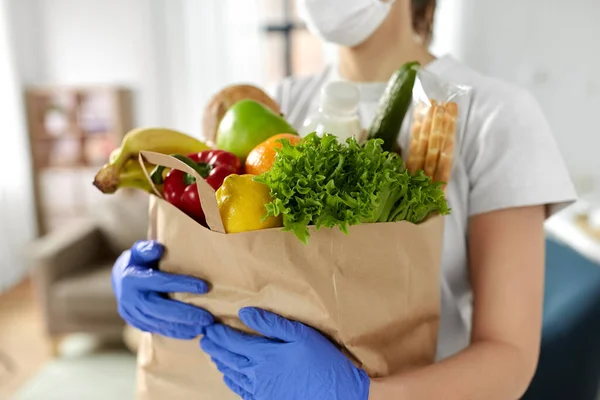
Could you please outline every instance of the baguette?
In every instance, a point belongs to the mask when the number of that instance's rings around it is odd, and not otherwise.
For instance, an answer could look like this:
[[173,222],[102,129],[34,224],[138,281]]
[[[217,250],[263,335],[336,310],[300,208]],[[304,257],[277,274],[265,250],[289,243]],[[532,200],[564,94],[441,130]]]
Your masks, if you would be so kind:
[[416,146],[416,151],[412,151],[407,162],[407,166],[410,172],[414,173],[424,168],[425,161],[433,119],[437,105],[436,101],[432,100],[428,110],[424,118],[423,122],[420,126],[418,140]]
[[435,172],[432,179],[437,182],[443,182],[445,186],[450,180],[452,170],[455,146],[455,141],[457,125],[458,106],[455,102],[445,103],[445,139],[443,147],[440,153],[439,160]]
[[433,178],[435,172],[438,164],[438,161],[442,146],[445,141],[445,137],[447,133],[445,123],[446,122],[444,105],[436,107],[432,122],[424,165],[424,171],[426,175]]

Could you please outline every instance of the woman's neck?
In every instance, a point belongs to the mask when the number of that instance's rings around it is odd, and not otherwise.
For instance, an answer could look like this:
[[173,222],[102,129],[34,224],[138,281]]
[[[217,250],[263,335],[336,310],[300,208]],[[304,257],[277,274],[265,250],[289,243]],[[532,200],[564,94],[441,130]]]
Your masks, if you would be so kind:
[[[381,46],[375,45],[379,43],[371,43],[367,46],[360,46],[352,48],[340,47],[338,54],[338,72],[341,77],[350,81],[357,82],[380,82],[387,81],[400,66],[408,62],[417,61],[422,65],[428,64],[436,58],[428,52],[425,47],[415,41],[411,41],[404,44],[391,47],[389,44],[381,43]],[[393,51],[389,51],[392,47]]]

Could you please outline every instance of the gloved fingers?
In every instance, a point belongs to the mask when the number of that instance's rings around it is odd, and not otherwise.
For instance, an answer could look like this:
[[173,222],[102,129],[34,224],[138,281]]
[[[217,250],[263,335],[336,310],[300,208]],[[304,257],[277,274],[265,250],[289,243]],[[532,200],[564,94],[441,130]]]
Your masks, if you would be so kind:
[[139,241],[135,242],[131,249],[131,255],[130,264],[133,265],[145,266],[148,267],[155,266],[162,257],[164,253],[164,246],[158,242],[153,240],[147,241]]
[[124,310],[123,309],[122,316],[128,324],[142,331],[151,333],[182,340],[189,340],[193,339],[199,335],[192,332],[181,332],[181,331],[173,333],[162,327],[154,326],[143,321],[138,318],[134,318],[128,311]]
[[223,375],[227,377],[238,386],[250,394],[254,392],[254,386],[251,380],[244,374],[240,372],[233,370],[225,365],[219,361],[213,358],[212,361],[216,364],[217,368]]
[[234,371],[242,372],[253,365],[250,359],[242,355],[234,353],[220,346],[205,336],[200,340],[200,345],[203,351],[213,358]]
[[265,345],[273,344],[271,343],[273,342],[266,338],[259,336],[247,334],[222,324],[215,324],[208,327],[205,332],[205,336],[212,341],[228,351],[254,359],[264,352]]
[[238,385],[231,379],[227,376],[225,376],[224,379],[225,384],[235,393],[240,396],[243,400],[256,400],[253,396]]
[[178,323],[186,325],[199,326],[207,326],[214,323],[214,317],[208,312],[201,308],[175,300],[166,299],[156,292],[142,293],[142,301],[138,303],[138,307],[143,314],[168,323]]
[[139,319],[133,318],[131,314],[126,310],[121,310],[120,313],[121,317],[125,320],[126,323],[144,332],[154,333],[152,328],[141,321]]
[[117,270],[121,271],[125,269],[129,264],[129,262],[131,258],[131,250],[124,250],[119,256],[115,262],[113,271]]
[[166,337],[179,340],[192,340],[199,336],[199,333],[195,333],[178,330],[170,330],[166,328],[164,329],[160,329],[152,333],[160,335]]
[[307,331],[306,326],[296,321],[291,321],[271,312],[262,309],[251,307],[246,307],[239,310],[239,316],[241,320],[245,325],[267,337],[281,340],[287,342],[293,342],[303,338]]
[[199,336],[202,332],[191,327],[187,326],[173,326],[176,324],[165,325],[165,326],[150,324],[151,332],[166,337],[181,340],[190,340],[194,339]]
[[208,284],[202,280],[191,276],[166,273],[158,270],[146,269],[139,267],[130,276],[133,285],[144,291],[154,291],[164,293],[176,292],[185,293],[204,294],[208,292],[209,288]]
[[196,338],[199,334],[183,332],[184,331],[178,331],[165,329],[161,329],[159,330],[151,333],[157,334],[166,337],[179,340],[192,340]]
[[126,311],[131,319],[133,324],[138,324],[144,326],[146,331],[158,334],[166,337],[183,340],[191,340],[203,333],[204,326],[196,325],[192,325],[168,322],[159,320],[151,316],[145,315],[140,309],[136,308]]

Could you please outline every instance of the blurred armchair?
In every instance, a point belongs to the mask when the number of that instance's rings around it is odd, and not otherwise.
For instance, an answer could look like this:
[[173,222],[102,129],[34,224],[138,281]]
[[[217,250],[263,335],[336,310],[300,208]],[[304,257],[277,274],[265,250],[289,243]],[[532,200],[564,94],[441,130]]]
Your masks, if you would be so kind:
[[132,245],[134,241],[145,238],[147,230],[147,197],[122,195],[108,198],[86,218],[65,225],[32,243],[28,253],[31,277],[43,317],[46,331],[50,338],[52,351],[55,356],[58,351],[61,336],[71,333],[89,333],[103,337],[116,337],[122,335],[125,324],[119,315],[111,284],[111,268],[118,255]]

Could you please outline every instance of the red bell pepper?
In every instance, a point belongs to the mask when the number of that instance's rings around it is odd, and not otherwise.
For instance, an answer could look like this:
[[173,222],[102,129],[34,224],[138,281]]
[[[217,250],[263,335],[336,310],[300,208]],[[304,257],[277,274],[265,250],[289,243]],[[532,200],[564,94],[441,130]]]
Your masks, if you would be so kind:
[[[184,162],[195,170],[214,190],[218,190],[227,176],[233,174],[239,174],[241,171],[241,162],[234,154],[221,150],[208,150],[201,152],[185,156],[177,155],[174,156]],[[205,225],[205,218],[198,193],[197,184],[195,179],[191,174],[173,169],[167,173],[164,179],[163,186],[163,195],[166,200],[200,223]],[[153,181],[158,184],[162,178],[162,169],[156,168],[152,175]]]
[[234,154],[223,150],[207,150],[188,157],[193,161],[195,161],[199,165],[201,169],[208,169],[207,175],[201,174],[202,177],[216,190],[221,186],[225,177],[231,174],[239,174],[241,171],[241,162]]

